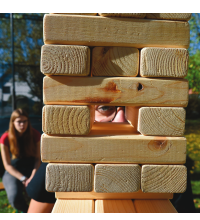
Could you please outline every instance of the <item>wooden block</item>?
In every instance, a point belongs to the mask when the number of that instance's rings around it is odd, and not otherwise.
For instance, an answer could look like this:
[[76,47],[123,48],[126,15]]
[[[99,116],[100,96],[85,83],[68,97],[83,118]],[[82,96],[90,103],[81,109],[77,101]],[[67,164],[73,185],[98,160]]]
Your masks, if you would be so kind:
[[95,213],[136,213],[135,207],[134,206],[132,200],[96,200],[95,203]]
[[91,132],[88,134],[91,136],[98,136],[107,135],[105,136],[112,135],[133,135],[140,134],[137,130],[137,126],[132,126],[127,122],[117,122],[113,123],[107,122],[94,122],[94,123],[92,127]]
[[125,116],[127,120],[132,127],[137,130],[138,124],[138,115],[140,107],[130,106],[126,106],[125,109]]
[[184,108],[172,107],[143,107],[139,109],[138,126],[138,130],[141,134],[145,135],[164,136],[183,136],[185,127],[185,121],[186,113]]
[[77,135],[84,135],[89,134],[95,119],[94,112],[94,106],[72,106],[52,105],[47,105],[43,107],[42,128],[44,133],[51,134],[58,134]]
[[93,190],[94,169],[93,165],[89,164],[48,164],[46,170],[46,190],[50,192],[89,192]]
[[73,15],[84,15],[95,16],[98,14],[96,13],[49,13],[52,14],[60,14]]
[[125,47],[95,47],[92,51],[92,64],[91,71],[93,76],[137,76],[138,72],[139,64],[139,51],[137,48]]
[[133,201],[134,205],[135,208],[137,213],[177,213],[176,209],[174,207],[168,199],[164,199],[166,200],[135,200]]
[[97,193],[93,191],[91,192],[57,192],[55,193],[55,197],[59,199],[97,199],[101,200],[114,199],[127,199],[125,200],[134,199],[153,199],[151,200],[158,199],[171,199],[173,198],[173,194],[169,193],[143,193],[140,189],[138,192],[128,193]]
[[77,77],[53,76],[45,76],[43,86],[43,98],[44,104],[53,104],[82,105],[102,105],[133,106],[171,106],[186,107],[188,102],[188,81],[184,79],[171,80],[167,79],[151,79],[139,77],[82,77],[77,79]]
[[161,47],[184,48],[188,48],[190,40],[190,30],[188,22],[166,21],[142,19],[126,18],[111,18],[99,16],[85,16],[46,14],[43,21],[43,28],[44,44],[59,44],[95,46],[112,46],[133,47],[137,48],[150,47]]
[[100,193],[119,193],[136,192],[140,189],[141,173],[141,168],[139,165],[135,164],[96,164],[95,166],[94,187],[94,191]]
[[125,17],[140,18],[144,18],[146,15],[146,13],[97,13],[101,16],[110,17]]
[[147,13],[146,16],[146,18],[151,19],[158,19],[171,20],[186,21],[187,21],[191,19],[191,13]]
[[187,183],[187,169],[185,166],[181,165],[143,165],[142,167],[141,182],[141,188],[143,192],[165,193],[181,193],[185,192]]
[[88,76],[90,73],[90,51],[89,47],[85,46],[63,45],[44,45],[42,46],[41,55],[41,72],[45,74],[46,75],[57,75],[76,76]]
[[123,163],[152,164],[184,164],[186,160],[186,139],[183,137],[159,137],[136,135],[124,135],[102,136],[104,135],[96,136],[92,136],[72,137],[52,136],[43,134],[41,140],[41,157],[43,162],[60,162],[83,163]]
[[187,76],[188,68],[188,64],[189,54],[187,50],[188,49],[180,48],[144,48],[141,50],[140,67],[140,75],[143,77],[168,77],[183,78]]
[[52,213],[94,213],[94,200],[69,200],[57,199],[57,200],[52,211]]

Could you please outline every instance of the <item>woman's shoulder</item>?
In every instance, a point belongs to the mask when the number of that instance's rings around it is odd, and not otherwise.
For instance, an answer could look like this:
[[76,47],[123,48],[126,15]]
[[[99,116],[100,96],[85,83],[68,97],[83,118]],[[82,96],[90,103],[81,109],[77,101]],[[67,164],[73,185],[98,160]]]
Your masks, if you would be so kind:
[[40,132],[33,128],[32,127],[33,136],[33,140],[34,138],[35,142],[39,142],[41,137],[41,136]]
[[9,145],[8,132],[5,132],[1,137],[0,139],[0,143],[8,146]]

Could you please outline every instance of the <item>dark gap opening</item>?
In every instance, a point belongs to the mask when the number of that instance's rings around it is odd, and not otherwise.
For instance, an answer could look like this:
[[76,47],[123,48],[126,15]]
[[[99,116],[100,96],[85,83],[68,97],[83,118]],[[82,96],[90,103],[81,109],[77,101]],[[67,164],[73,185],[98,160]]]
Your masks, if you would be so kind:
[[140,83],[139,82],[137,87],[138,91],[141,91],[143,89],[143,85]]

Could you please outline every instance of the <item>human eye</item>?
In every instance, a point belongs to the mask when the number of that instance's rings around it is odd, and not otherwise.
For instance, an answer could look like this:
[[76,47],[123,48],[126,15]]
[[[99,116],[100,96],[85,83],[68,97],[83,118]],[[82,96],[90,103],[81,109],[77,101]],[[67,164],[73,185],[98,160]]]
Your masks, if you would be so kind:
[[114,114],[112,113],[116,111],[116,110],[115,106],[98,106],[97,109],[98,112],[104,115],[109,115]]

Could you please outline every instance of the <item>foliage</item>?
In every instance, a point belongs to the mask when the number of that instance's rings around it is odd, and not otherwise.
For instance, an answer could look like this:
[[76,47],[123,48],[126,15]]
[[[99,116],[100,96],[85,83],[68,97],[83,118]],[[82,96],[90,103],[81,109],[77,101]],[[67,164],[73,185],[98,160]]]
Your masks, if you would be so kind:
[[186,78],[189,82],[189,88],[193,88],[193,92],[200,92],[200,50],[199,52],[200,46],[200,13],[192,13],[191,19],[189,20],[190,28],[190,43],[189,52],[190,58],[189,56],[188,74]]
[[194,162],[194,166],[193,164],[192,169],[190,172],[191,174],[198,173],[199,176],[200,170],[200,120],[196,121],[190,120],[191,121],[187,121],[186,127],[186,131],[184,136],[186,137],[187,141],[187,154]]
[[[30,93],[33,97],[37,97],[39,105],[40,111],[40,115],[43,104],[42,97],[42,93],[43,75],[40,71],[40,63],[41,47],[43,44],[43,14],[33,14],[19,13],[17,14],[13,14],[14,28],[14,52],[15,74],[15,80],[20,81],[26,82],[30,89]],[[0,16],[0,63],[0,67],[2,71],[0,71],[0,78],[2,73],[4,78],[11,73],[11,43],[10,18],[10,14],[2,13]]]
[[190,54],[189,61],[188,70],[188,74],[186,78],[187,80],[188,78],[189,84],[189,88],[192,88],[193,90],[193,92],[200,92],[200,50],[197,50],[195,54],[191,55]]

